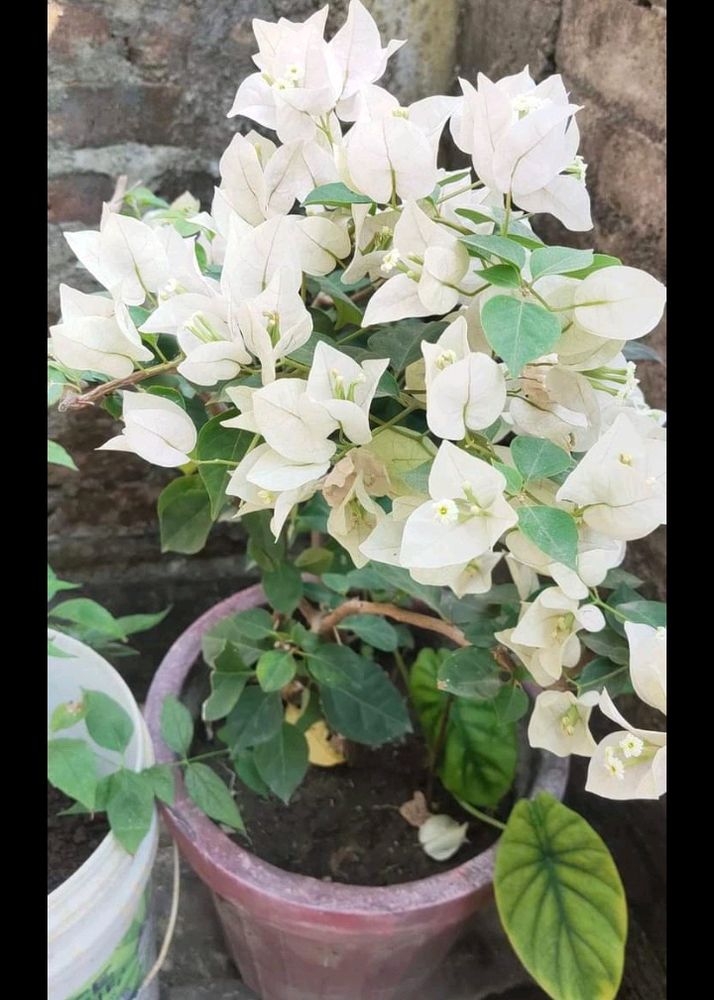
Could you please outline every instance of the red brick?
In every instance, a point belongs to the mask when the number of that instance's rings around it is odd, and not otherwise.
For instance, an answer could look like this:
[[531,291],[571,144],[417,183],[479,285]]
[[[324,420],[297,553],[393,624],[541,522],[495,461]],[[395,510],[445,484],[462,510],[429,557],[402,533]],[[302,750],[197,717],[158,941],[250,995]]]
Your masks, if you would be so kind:
[[49,49],[50,55],[66,59],[71,58],[80,46],[85,45],[97,47],[107,42],[111,36],[108,22],[101,12],[94,7],[66,2],[54,2],[50,4],[49,19],[50,28]]
[[176,140],[172,130],[177,105],[181,95],[181,89],[177,86],[144,83],[95,87],[79,84],[67,86],[61,97],[56,98],[50,117],[49,130],[51,138],[61,140],[75,147],[97,147],[130,141],[151,144],[170,144]]
[[114,181],[106,175],[95,173],[61,175],[50,180],[48,188],[48,221],[55,223],[70,221],[81,221],[93,226],[98,226],[102,203],[110,198],[114,187]]

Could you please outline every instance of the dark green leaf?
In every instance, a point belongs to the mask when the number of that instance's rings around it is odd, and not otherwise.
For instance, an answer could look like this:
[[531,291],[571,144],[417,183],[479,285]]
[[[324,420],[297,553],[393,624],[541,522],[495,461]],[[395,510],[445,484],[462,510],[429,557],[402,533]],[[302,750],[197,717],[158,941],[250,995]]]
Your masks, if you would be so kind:
[[225,718],[235,706],[242,694],[250,675],[248,672],[242,674],[232,673],[221,673],[214,669],[210,675],[211,693],[202,706],[202,717],[204,721],[210,722]]
[[626,617],[629,622],[646,624],[655,627],[666,627],[667,621],[667,611],[666,604],[656,601],[637,600],[616,605],[618,611]]
[[[200,462],[218,459],[238,463],[245,455],[254,436],[249,432],[223,426],[223,422],[236,416],[238,410],[232,409],[212,417],[202,426],[198,436],[196,453]],[[221,512],[226,502],[225,492],[232,471],[228,466],[218,465],[200,465],[199,474],[209,499],[211,519],[215,520]]]
[[584,819],[543,791],[533,800],[520,800],[513,809],[498,846],[494,875],[494,887],[499,916],[515,952],[529,973],[554,1000],[613,1000],[617,996],[622,976],[627,928],[627,907],[622,883],[606,845]]
[[618,566],[609,570],[605,578],[600,587],[606,589],[615,589],[624,584],[631,588],[637,588],[643,585],[643,580]]
[[52,440],[48,440],[48,456],[47,463],[59,465],[77,471],[77,467],[73,459],[62,445]]
[[583,279],[595,271],[605,267],[621,265],[622,261],[616,257],[597,253],[593,255],[593,263],[588,267],[578,270],[568,272],[568,276],[574,278]]
[[83,690],[83,700],[86,707],[85,724],[91,738],[101,747],[121,753],[126,749],[133,735],[133,725],[131,719],[125,709],[116,701],[101,691],[89,690]]
[[263,691],[268,692],[279,691],[294,678],[296,671],[296,661],[290,652],[283,650],[275,649],[264,652],[258,660],[256,668],[256,676]]
[[265,609],[255,608],[226,617],[210,628],[204,635],[202,644],[204,660],[211,666],[216,666],[216,659],[229,642],[235,645],[237,654],[241,657],[246,666],[251,666],[265,649],[271,648],[276,637],[271,616]]
[[522,436],[517,436],[511,443],[511,454],[516,466],[525,480],[548,478],[561,472],[568,470],[572,465],[572,460],[567,452],[545,439]]
[[330,726],[348,739],[371,745],[380,745],[411,731],[409,717],[402,697],[383,671],[377,664],[362,657],[348,647],[334,644],[324,644],[308,658],[309,671],[320,686],[321,701]]
[[599,632],[592,632],[582,631],[579,636],[580,640],[586,647],[600,656],[606,657],[619,665],[629,664],[629,650],[626,641],[613,630],[607,628]]
[[170,551],[185,554],[192,554],[201,550],[205,544],[213,522],[209,497],[201,477],[195,474],[178,478],[169,483],[159,496],[158,505],[162,552]]
[[193,720],[189,711],[174,695],[167,695],[164,700],[162,705],[160,721],[162,739],[167,746],[181,757],[186,757],[190,748],[193,737]]
[[254,761],[257,772],[271,791],[287,805],[295,789],[301,782],[308,768],[308,746],[305,736],[293,725],[283,723],[278,731],[273,737],[256,748],[254,752]]
[[304,550],[296,557],[294,565],[298,568],[317,575],[320,575],[328,571],[334,560],[334,554],[329,549],[320,546]]
[[499,691],[497,695],[490,703],[499,721],[503,723],[516,722],[526,714],[530,705],[528,695],[520,684],[506,684]]
[[484,268],[478,271],[478,277],[484,279],[497,287],[516,288],[520,287],[521,281],[518,270],[513,266],[509,264],[502,264]]
[[243,822],[237,806],[229,790],[214,771],[207,765],[200,763],[194,763],[187,766],[184,774],[187,793],[193,802],[209,817],[240,831],[244,830]]
[[524,365],[549,352],[561,335],[561,326],[557,316],[538,305],[524,302],[518,299],[500,295],[486,301],[481,313],[481,320],[486,338],[493,349],[505,362],[512,377],[518,377]]
[[89,810],[94,809],[96,788],[98,779],[95,758],[87,743],[83,740],[60,738],[48,741],[48,781],[69,797],[78,801]]
[[519,529],[543,552],[553,560],[576,570],[578,539],[577,527],[571,515],[564,511],[546,506],[530,506],[518,508]]
[[590,268],[594,261],[593,251],[589,250],[580,250],[569,247],[557,246],[539,248],[532,253],[529,264],[533,281],[546,275],[560,275]]
[[282,700],[277,692],[266,693],[257,685],[249,685],[243,692],[227,719],[225,725],[216,734],[230,749],[234,756],[246,749],[257,746],[271,738],[279,729],[283,719]]
[[442,593],[439,587],[420,584],[413,580],[406,569],[385,564],[374,564],[371,568],[381,580],[384,588],[389,590],[394,589],[425,604],[433,610],[439,613]]
[[410,363],[421,358],[421,342],[434,343],[447,326],[441,321],[425,323],[417,319],[407,319],[391,323],[377,326],[369,337],[368,344],[370,350],[379,358],[389,358],[392,372],[398,374]]
[[250,789],[263,798],[269,796],[270,790],[259,774],[255,762],[255,751],[243,750],[238,757],[233,758],[233,764],[235,772],[241,781]]
[[337,315],[335,327],[338,331],[348,324],[360,327],[362,320],[362,312],[359,308],[349,297],[345,285],[340,282],[338,271],[336,273],[316,279],[320,290],[332,299]]
[[592,690],[602,691],[605,686],[611,697],[633,692],[627,665],[618,665],[605,657],[597,657],[586,664],[576,679],[578,690],[578,696]]
[[[517,752],[516,730],[514,725],[500,723],[490,703],[455,698],[451,705],[442,755],[438,770],[439,776],[446,788],[458,797],[476,806],[495,806],[511,786],[515,775]],[[427,742],[433,747],[441,727],[442,720],[450,695],[438,689],[438,668],[449,652],[423,649],[415,660],[410,673],[410,692],[421,722]]]
[[352,191],[340,181],[317,186],[302,202],[303,206],[318,204],[330,207],[337,207],[354,204],[372,204],[372,198]]
[[351,631],[363,641],[376,649],[388,652],[394,651],[398,646],[398,638],[396,630],[388,621],[378,616],[357,614],[348,616],[340,622],[339,628]]
[[499,667],[490,652],[472,645],[452,652],[442,660],[438,668],[437,685],[440,691],[447,691],[457,696],[480,701],[490,700],[496,697],[502,685]]
[[264,573],[271,573],[277,571],[285,563],[286,545],[284,535],[276,540],[270,528],[270,522],[272,515],[272,510],[266,510],[251,513],[242,517],[241,522],[249,537],[247,549],[248,556],[257,564]]
[[512,264],[520,270],[524,267],[526,260],[526,253],[522,246],[507,237],[498,235],[470,235],[461,237],[461,241],[472,255],[488,258],[494,257]]
[[277,570],[263,573],[262,582],[263,589],[268,601],[274,609],[282,614],[288,615],[292,613],[298,605],[303,595],[302,577],[299,570],[292,563],[284,562]]

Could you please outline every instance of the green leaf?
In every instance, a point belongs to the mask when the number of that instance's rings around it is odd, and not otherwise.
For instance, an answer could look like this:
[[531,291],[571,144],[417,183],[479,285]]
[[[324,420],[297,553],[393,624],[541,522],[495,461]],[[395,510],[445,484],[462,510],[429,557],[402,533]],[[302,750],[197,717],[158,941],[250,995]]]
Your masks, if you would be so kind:
[[59,738],[48,741],[48,779],[50,783],[71,798],[77,800],[88,809],[94,809],[96,788],[98,780],[95,757],[85,740]]
[[412,469],[406,469],[400,473],[399,478],[401,484],[406,486],[411,495],[428,495],[428,481],[431,469],[433,464],[433,460],[428,460]]
[[247,549],[247,554],[260,568],[265,573],[278,571],[285,561],[286,551],[286,546],[284,534],[276,540],[270,528],[270,522],[272,515],[272,510],[265,510],[251,513],[242,517],[241,522],[249,537]]
[[85,717],[87,708],[85,700],[78,702],[72,702],[62,703],[56,706],[52,713],[50,720],[50,731],[54,733],[65,729],[70,728],[80,721]]
[[498,469],[506,480],[506,488],[508,493],[513,494],[519,493],[523,485],[523,478],[520,472],[516,469],[503,463],[494,461],[492,464],[493,468]]
[[200,475],[194,474],[178,478],[169,483],[160,494],[158,501],[158,511],[162,552],[170,551],[185,554],[194,554],[203,548],[213,523],[210,499]]
[[[238,411],[234,409],[230,409],[209,419],[201,428],[198,435],[196,454],[200,461],[219,459],[238,463],[244,457],[253,438],[251,432],[224,427],[223,422],[236,416]],[[209,499],[211,519],[215,520],[221,512],[226,502],[226,490],[232,470],[226,465],[199,465],[199,474]]]
[[375,563],[371,568],[377,576],[381,579],[384,589],[398,591],[426,605],[433,610],[440,614],[442,595],[442,589],[438,587],[416,583],[411,577],[408,570],[401,567]]
[[591,265],[582,269],[568,272],[568,276],[580,279],[583,279],[595,271],[605,267],[621,265],[622,261],[616,257],[608,255],[595,253],[593,256],[593,261]]
[[241,696],[250,676],[250,672],[240,673],[223,673],[213,669],[210,677],[211,693],[202,705],[202,717],[205,722],[212,722],[224,718],[231,712]]
[[538,305],[524,302],[518,299],[500,295],[486,301],[481,313],[481,320],[486,339],[495,352],[504,360],[512,377],[518,377],[524,365],[549,352],[561,335],[561,326],[557,316]]
[[548,478],[569,469],[572,465],[572,460],[567,452],[545,439],[522,436],[518,436],[511,443],[511,454],[515,464],[525,480]]
[[80,585],[66,581],[58,579],[52,568],[48,564],[47,569],[48,602],[52,600],[57,593],[64,590],[74,589],[78,589]]
[[210,628],[204,635],[202,643],[203,657],[210,666],[216,666],[216,660],[226,647],[227,643],[233,643],[238,654],[247,666],[251,666],[265,649],[271,648],[276,636],[271,615],[264,608],[255,608],[226,617]]
[[109,785],[109,795],[106,807],[107,817],[114,835],[128,853],[135,854],[149,830],[154,814],[154,792],[153,780],[140,773],[123,769],[111,775]]
[[590,268],[595,260],[592,250],[580,250],[569,247],[557,246],[539,248],[532,253],[529,264],[533,282],[544,275],[561,275]]
[[239,756],[232,759],[233,766],[236,773],[240,780],[250,789],[260,796],[266,798],[270,792],[269,788],[260,776],[255,763],[255,751],[243,750]]
[[296,671],[296,661],[289,651],[275,649],[263,653],[257,662],[256,673],[260,686],[264,692],[270,692],[279,691],[294,678]]
[[358,306],[352,301],[347,293],[345,285],[339,281],[339,271],[330,275],[317,278],[317,283],[321,291],[329,296],[333,301],[337,316],[334,330],[340,330],[346,325],[350,324],[360,327],[363,315]]
[[584,630],[579,635],[580,640],[586,647],[600,656],[606,657],[619,665],[629,664],[629,650],[627,642],[612,629],[606,628],[599,632],[590,633]]
[[208,817],[241,831],[245,829],[239,810],[229,790],[214,771],[207,765],[200,763],[194,763],[187,766],[184,773],[187,793],[191,799]]
[[401,394],[401,390],[398,382],[392,373],[387,370],[385,370],[380,377],[375,394],[376,399],[387,397],[398,400]]
[[[517,742],[515,725],[500,723],[490,703],[455,698],[451,705],[438,774],[446,788],[456,796],[476,806],[495,806],[511,786],[514,778],[517,758]],[[427,742],[432,748],[438,738],[444,712],[451,695],[438,689],[438,672],[441,662],[450,654],[445,650],[422,649],[410,670],[410,692],[421,722]]]
[[162,611],[155,613],[148,613],[123,616],[116,619],[126,636],[146,631],[154,627],[163,621],[172,609],[172,605]]
[[605,657],[597,657],[586,664],[576,679],[578,690],[578,696],[592,690],[601,691],[605,686],[612,697],[633,692],[630,678],[628,665],[618,665]]
[[181,757],[186,757],[190,748],[193,737],[194,724],[190,712],[174,695],[167,695],[164,700],[161,708],[160,725],[162,739],[167,746]]
[[414,431],[389,428],[374,435],[372,441],[364,447],[384,464],[392,486],[395,491],[405,494],[411,493],[413,488],[403,477],[410,472],[433,460],[436,450],[433,444],[427,436]]
[[175,794],[175,790],[174,769],[168,764],[157,764],[145,769],[140,773],[145,776],[150,781],[154,796],[168,805],[173,805]]
[[243,750],[257,746],[271,738],[279,729],[283,720],[282,700],[277,692],[265,692],[257,685],[248,685],[217,735],[231,750],[232,755],[238,754]]
[[284,562],[279,568],[271,572],[265,572],[262,577],[262,586],[267,600],[276,611],[286,615],[291,614],[297,607],[303,595],[303,587],[301,573],[292,563]]
[[489,258],[494,257],[514,265],[520,271],[526,263],[526,253],[522,246],[507,237],[498,235],[470,235],[461,237],[461,241],[472,255]]
[[302,202],[303,206],[318,204],[330,207],[337,207],[354,204],[372,204],[373,200],[367,196],[354,192],[341,182],[335,182],[317,186]]
[[376,649],[387,652],[392,652],[398,648],[398,635],[394,627],[385,619],[375,615],[364,615],[358,614],[348,616],[339,623],[339,629],[345,629],[351,631],[363,641]]
[[73,470],[78,471],[76,464],[64,447],[55,441],[48,440],[48,463],[62,466]]
[[578,537],[577,527],[571,515],[564,511],[546,506],[530,506],[518,508],[519,529],[543,552],[551,557],[553,561],[561,563],[577,571],[576,561],[577,557]]
[[609,570],[604,580],[599,586],[604,589],[609,589],[614,590],[623,584],[631,588],[636,588],[641,587],[644,581],[638,577],[620,567],[616,567]]
[[124,640],[126,636],[119,622],[104,608],[96,602],[86,598],[76,598],[61,602],[49,611],[49,617],[71,622],[113,639]]
[[666,604],[657,601],[637,600],[616,605],[619,612],[624,615],[629,622],[646,624],[655,627],[666,627],[667,621],[667,611]]
[[275,795],[287,805],[296,787],[300,784],[308,768],[308,746],[305,736],[293,725],[283,723],[278,731],[270,740],[263,743],[255,749],[253,758],[256,769],[260,777]]
[[126,749],[133,735],[133,725],[130,717],[123,707],[111,697],[100,691],[83,689],[83,700],[86,707],[85,722],[87,730],[92,739],[101,747],[121,753]]
[[553,1000],[615,1000],[622,977],[627,926],[627,909],[623,886],[612,858],[603,841],[583,818],[544,791],[534,799],[517,802],[498,845],[494,874],[495,897],[501,922],[516,953],[529,973]]
[[493,285],[500,287],[512,288],[516,288],[520,287],[521,281],[518,270],[510,264],[500,264],[493,266],[484,268],[477,272],[479,277],[488,281]]
[[362,657],[348,647],[334,644],[324,644],[308,657],[308,667],[312,676],[320,686],[320,697],[326,717],[332,728],[350,740],[371,745],[380,745],[411,731],[411,725],[404,701],[396,688],[377,664]]
[[442,660],[438,668],[437,685],[440,691],[447,691],[460,697],[481,701],[490,700],[496,697],[502,685],[499,668],[489,651],[470,646],[452,652]]
[[490,703],[499,721],[503,723],[516,722],[528,712],[530,702],[527,694],[520,684],[507,684],[502,686],[496,697]]
[[390,369],[397,375],[412,362],[422,357],[421,345],[423,341],[434,343],[447,326],[441,321],[426,323],[417,319],[407,319],[391,323],[377,326],[368,338],[368,347],[378,358],[390,358]]
[[300,569],[319,575],[328,571],[334,560],[334,553],[325,547],[318,546],[304,550],[295,558],[294,565]]
[[47,653],[48,657],[63,658],[75,658],[73,654],[68,653],[62,649],[48,638],[48,651]]

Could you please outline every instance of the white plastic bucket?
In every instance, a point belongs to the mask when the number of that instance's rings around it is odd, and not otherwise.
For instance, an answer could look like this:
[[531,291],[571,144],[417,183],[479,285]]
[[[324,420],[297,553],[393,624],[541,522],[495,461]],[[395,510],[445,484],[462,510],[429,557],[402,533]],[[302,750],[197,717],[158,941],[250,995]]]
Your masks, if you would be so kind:
[[[156,854],[158,835],[156,812],[149,832],[133,858],[109,833],[84,864],[48,896],[48,1000],[88,1000],[97,996],[104,1000],[158,1000],[158,984],[156,980],[140,993],[139,987],[155,958],[155,935],[151,915],[149,879]],[[95,651],[69,636],[50,631],[50,639],[71,657],[48,657],[48,734],[50,714],[59,703],[81,699],[81,688],[102,691],[120,703],[133,721],[134,733],[125,755],[126,766],[137,771],[154,763],[153,752],[147,728],[130,690],[115,669]],[[92,742],[82,721],[59,735]],[[120,762],[118,753],[98,748],[103,757]],[[105,774],[113,770],[112,763],[98,762]]]

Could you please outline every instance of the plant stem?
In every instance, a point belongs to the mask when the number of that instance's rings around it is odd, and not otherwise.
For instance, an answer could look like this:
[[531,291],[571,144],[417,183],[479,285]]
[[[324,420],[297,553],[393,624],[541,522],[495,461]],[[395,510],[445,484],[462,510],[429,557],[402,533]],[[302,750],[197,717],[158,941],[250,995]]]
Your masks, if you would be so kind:
[[506,196],[506,201],[504,218],[502,223],[501,230],[501,235],[507,235],[510,222],[512,203],[512,198],[510,189]]
[[194,465],[220,465],[227,466],[231,468],[236,468],[239,463],[233,461],[220,459],[213,459],[209,460],[193,460]]
[[183,359],[179,359],[133,372],[131,375],[105,383],[82,395],[71,395],[60,401],[57,409],[61,412],[93,405],[107,395],[122,387],[136,384],[147,379],[176,369]]
[[381,422],[378,427],[374,432],[374,436],[398,423],[412,412],[416,407],[413,405],[408,405],[405,409],[389,420],[385,422]]
[[348,600],[324,617],[316,617],[311,626],[312,630],[320,634],[328,633],[346,617],[356,614],[364,614],[381,615],[412,626],[439,633],[460,647],[471,645],[460,628],[433,616],[407,610],[391,604],[372,602],[353,598]]
[[230,754],[230,748],[208,752],[191,758],[186,758],[172,762],[170,762],[169,766],[187,765],[202,760],[219,756],[224,756]]
[[377,278],[373,283],[364,288],[359,290],[349,297],[353,303],[358,302],[365,298],[382,285],[385,279]]
[[461,807],[467,812],[484,822],[502,831],[506,829],[506,824],[496,818],[492,817],[470,805],[470,804],[455,796],[454,796]]
[[433,784],[437,767],[444,746],[450,713],[454,699],[453,695],[449,694],[447,698],[441,718],[431,757],[427,786],[425,795],[427,803],[427,807],[430,807],[433,790]]
[[403,656],[398,648],[394,650],[393,656],[408,693],[409,689],[409,674],[407,666]]

